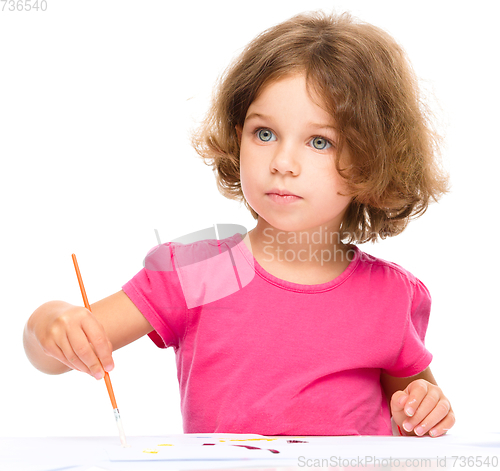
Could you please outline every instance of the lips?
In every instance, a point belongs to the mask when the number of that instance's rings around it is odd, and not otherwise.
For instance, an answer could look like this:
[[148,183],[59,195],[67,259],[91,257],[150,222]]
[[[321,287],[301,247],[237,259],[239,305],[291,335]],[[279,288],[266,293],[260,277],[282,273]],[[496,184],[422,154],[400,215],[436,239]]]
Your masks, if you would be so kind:
[[292,205],[295,203],[300,201],[303,198],[290,192],[286,190],[275,189],[265,195],[274,203],[281,206],[285,206]]
[[281,196],[294,196],[300,198],[302,198],[301,197],[287,190],[283,189],[274,188],[265,194],[275,194]]

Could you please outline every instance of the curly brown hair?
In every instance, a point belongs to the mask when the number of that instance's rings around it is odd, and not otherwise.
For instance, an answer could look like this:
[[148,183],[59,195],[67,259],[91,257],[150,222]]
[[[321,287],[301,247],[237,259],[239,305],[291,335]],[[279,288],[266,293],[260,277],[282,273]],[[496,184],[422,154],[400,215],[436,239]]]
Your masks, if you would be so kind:
[[[362,243],[396,235],[403,231],[411,218],[419,217],[426,211],[429,203],[448,191],[448,176],[440,165],[440,146],[443,139],[433,127],[433,116],[428,106],[423,102],[418,80],[403,48],[384,30],[356,19],[350,13],[328,14],[320,11],[300,14],[263,32],[249,43],[217,81],[211,106],[204,120],[192,136],[192,143],[197,153],[214,170],[219,191],[226,197],[243,202],[256,220],[259,216],[248,204],[241,190],[239,156],[240,149],[236,126],[243,126],[248,108],[266,84],[294,73],[305,73],[308,87],[325,100],[323,107],[333,116],[338,135],[335,167],[346,181],[351,202],[347,209],[341,228],[341,238],[351,242]],[[343,146],[348,148],[351,160],[344,168],[339,167]]]

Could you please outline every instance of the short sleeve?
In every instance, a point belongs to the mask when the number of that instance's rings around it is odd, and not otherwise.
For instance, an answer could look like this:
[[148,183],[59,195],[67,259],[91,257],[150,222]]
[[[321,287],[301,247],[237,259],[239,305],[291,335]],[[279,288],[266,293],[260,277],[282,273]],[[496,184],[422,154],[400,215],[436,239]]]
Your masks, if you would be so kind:
[[144,267],[130,280],[122,286],[124,292],[138,308],[154,329],[149,335],[151,339],[159,348],[178,347],[186,328],[187,317],[186,313],[187,309],[176,270],[173,267],[173,256],[170,244],[163,244],[149,251],[144,261]]
[[429,365],[432,359],[432,355],[427,349],[424,342],[430,314],[431,306],[431,297],[429,292],[425,285],[419,280],[415,278],[416,282],[412,284],[413,288],[413,293],[411,307],[407,315],[403,337],[398,357],[395,363],[391,368],[386,370],[388,374],[398,377],[407,377],[416,375],[425,370]]

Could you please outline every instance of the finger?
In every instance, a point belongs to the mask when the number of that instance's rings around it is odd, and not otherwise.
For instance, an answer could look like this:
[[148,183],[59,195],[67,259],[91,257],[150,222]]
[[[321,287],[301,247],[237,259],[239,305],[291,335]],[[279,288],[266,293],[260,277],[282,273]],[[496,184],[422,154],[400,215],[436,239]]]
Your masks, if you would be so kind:
[[414,426],[414,433],[419,436],[421,436],[427,433],[447,416],[451,409],[449,401],[445,398],[440,399],[435,406],[427,416],[423,418],[421,422],[420,422]]
[[65,364],[73,369],[86,373],[91,375],[92,374],[88,368],[80,359],[72,347],[70,342],[67,336],[62,337],[64,338],[59,339],[59,343],[58,347],[63,355],[66,362]]
[[437,437],[444,434],[455,424],[456,420],[454,412],[451,409],[447,416],[440,422],[430,430],[429,435],[433,437]]
[[413,417],[419,406],[422,401],[427,394],[428,390],[427,382],[423,380],[416,380],[409,384],[405,390],[408,395],[407,399],[404,406],[404,410],[405,414],[409,417]]
[[44,353],[56,359],[63,364],[69,368],[73,370],[77,370],[82,371],[68,359],[66,355],[63,351],[55,342],[51,342],[51,344],[43,349]]
[[114,363],[112,357],[112,344],[108,339],[103,327],[94,319],[86,319],[82,321],[82,327],[89,342],[91,343],[96,355],[105,371],[110,372],[114,367]]
[[408,397],[408,394],[404,391],[399,390],[394,393],[391,399],[391,408],[392,412],[394,412],[398,413],[403,412],[404,414],[404,406]]
[[80,329],[74,329],[67,332],[69,342],[76,355],[86,366],[90,371],[91,374],[97,379],[101,379],[104,375],[101,363],[94,352],[84,332]]
[[394,420],[397,425],[401,425],[407,418],[407,416],[404,411],[404,406],[408,397],[408,394],[400,390],[401,391],[396,391],[393,395],[391,399],[390,405],[392,416]]
[[[440,400],[440,395],[438,390],[432,389],[425,396],[420,403],[416,411],[413,416],[405,420],[402,425],[404,429],[408,432],[413,430],[416,434],[421,435],[428,431],[429,428],[422,433],[418,434],[414,429],[425,420],[432,412],[436,407]],[[444,415],[438,419],[441,420],[444,416]],[[431,426],[435,424],[434,422]]]

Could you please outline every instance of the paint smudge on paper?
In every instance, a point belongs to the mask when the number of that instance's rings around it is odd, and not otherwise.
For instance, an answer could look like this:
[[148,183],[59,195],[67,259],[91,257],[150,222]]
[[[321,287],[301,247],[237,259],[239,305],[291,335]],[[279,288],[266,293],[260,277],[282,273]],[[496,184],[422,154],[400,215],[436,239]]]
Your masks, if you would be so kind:
[[278,440],[275,438],[252,438],[248,439],[232,439],[229,441],[269,441]]
[[[255,446],[243,445],[232,445],[230,446],[234,446],[243,447],[249,449],[262,450],[262,448],[254,447]],[[280,453],[279,451],[271,449],[267,449],[267,451],[271,451],[273,453]]]
[[249,449],[255,449],[259,450],[262,449],[257,447],[246,445],[232,445],[230,446],[234,446],[243,447]]

